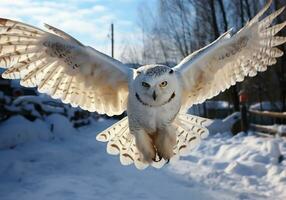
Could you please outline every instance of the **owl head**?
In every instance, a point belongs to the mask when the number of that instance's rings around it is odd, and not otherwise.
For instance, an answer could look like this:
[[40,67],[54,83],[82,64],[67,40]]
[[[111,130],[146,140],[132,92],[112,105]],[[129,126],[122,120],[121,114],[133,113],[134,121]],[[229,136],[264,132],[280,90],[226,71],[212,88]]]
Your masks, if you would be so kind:
[[174,70],[168,66],[162,65],[146,65],[137,69],[137,74],[134,82],[135,86],[135,94],[137,99],[143,104],[150,106],[160,106],[165,104],[172,100],[176,96],[179,91],[179,84],[177,76]]

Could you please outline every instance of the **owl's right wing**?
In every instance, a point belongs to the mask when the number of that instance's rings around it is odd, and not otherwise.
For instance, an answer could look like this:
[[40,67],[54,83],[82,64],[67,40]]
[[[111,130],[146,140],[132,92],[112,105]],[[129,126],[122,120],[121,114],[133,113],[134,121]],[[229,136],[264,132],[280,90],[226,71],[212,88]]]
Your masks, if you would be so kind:
[[23,23],[7,19],[0,18],[0,66],[7,69],[2,75],[3,78],[12,79],[21,79],[20,84],[26,87],[34,87],[38,86],[39,91],[48,94],[54,98],[59,98],[65,103],[70,103],[73,107],[78,106],[86,110],[93,112],[95,111],[102,114],[112,115],[119,114],[126,110],[126,105],[128,93],[128,78],[134,71],[116,60],[90,47],[84,45],[64,32],[51,26],[45,25],[51,32],[47,32]]
[[210,45],[190,55],[180,62],[174,69],[179,74],[182,79],[184,96],[183,101],[183,107],[187,108],[194,104],[198,104],[217,95],[231,86],[239,82],[243,81],[245,77],[250,76],[250,77],[255,76],[258,72],[266,70],[268,66],[275,64],[277,58],[282,56],[283,52],[276,47],[277,46],[286,43],[286,38],[275,36],[279,31],[285,27],[286,22],[272,26],[271,25],[273,21],[284,9],[284,7],[278,10],[262,20],[260,18],[271,5],[272,0],[269,0],[265,7],[248,23],[238,32],[231,37],[228,31]]

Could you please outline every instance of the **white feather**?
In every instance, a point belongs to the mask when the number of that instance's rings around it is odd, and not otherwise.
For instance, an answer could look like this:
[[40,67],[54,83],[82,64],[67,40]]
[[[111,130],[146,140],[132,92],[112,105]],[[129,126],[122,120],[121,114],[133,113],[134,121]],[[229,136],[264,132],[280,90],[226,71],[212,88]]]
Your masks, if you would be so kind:
[[[131,69],[125,66],[118,61],[90,47],[83,45],[69,35],[60,30],[48,25],[45,26],[54,33],[49,33],[23,23],[11,20],[0,18],[0,64],[8,69],[1,75],[5,78],[14,79],[20,79],[23,86],[33,87],[38,86],[39,91],[50,94],[54,98],[61,98],[63,102],[72,104],[72,106],[77,106],[90,111],[96,111],[110,115],[120,114],[126,110],[126,101],[128,93],[128,77],[133,73]],[[80,90],[87,91],[91,91],[90,93],[80,91],[76,89],[78,80],[85,82],[81,85]],[[99,101],[90,100],[89,94],[95,92]],[[117,102],[125,102],[125,105],[122,104],[118,105]],[[60,67],[61,74],[55,73],[58,72]]]

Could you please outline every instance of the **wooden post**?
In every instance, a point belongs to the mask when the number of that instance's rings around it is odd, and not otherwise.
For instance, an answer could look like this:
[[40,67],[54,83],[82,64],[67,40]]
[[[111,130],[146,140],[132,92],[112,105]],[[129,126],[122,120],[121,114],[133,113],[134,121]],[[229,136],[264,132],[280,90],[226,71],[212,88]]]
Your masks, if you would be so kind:
[[204,115],[202,115],[206,118],[208,118],[208,115],[206,103],[205,101],[203,104],[203,109]]
[[248,124],[247,107],[246,105],[248,98],[246,94],[245,91],[241,90],[239,93],[240,108],[241,116],[241,131],[247,132],[249,127],[248,128]]
[[247,108],[245,103],[243,103],[240,105],[241,119],[241,130],[245,132],[249,131],[248,130],[248,121],[247,112]]

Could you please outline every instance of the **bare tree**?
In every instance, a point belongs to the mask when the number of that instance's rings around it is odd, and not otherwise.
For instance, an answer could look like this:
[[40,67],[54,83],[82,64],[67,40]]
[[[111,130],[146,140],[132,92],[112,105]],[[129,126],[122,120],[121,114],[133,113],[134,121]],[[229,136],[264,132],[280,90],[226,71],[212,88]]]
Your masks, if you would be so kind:
[[[140,11],[139,23],[142,31],[142,49],[141,54],[142,60],[142,64],[151,63],[164,63],[172,66],[191,53],[203,47],[211,42],[230,28],[234,28],[236,31],[246,24],[249,19],[252,18],[265,3],[265,0],[232,0],[234,1],[223,0],[157,0],[157,10],[146,8],[142,8]],[[235,110],[239,110],[238,93],[238,89],[242,87],[250,91],[259,88],[264,88],[268,90],[268,94],[263,95],[262,99],[270,100],[277,99],[277,93],[280,93],[281,99],[284,103],[284,111],[286,108],[285,101],[286,95],[285,82],[286,78],[285,71],[286,71],[281,63],[286,63],[285,55],[278,64],[279,68],[271,67],[268,71],[259,74],[257,78],[252,79],[248,79],[243,83],[231,88],[215,98],[222,99],[231,99]],[[275,0],[274,8],[277,9],[286,4],[286,0]],[[285,22],[285,13],[279,17],[278,22]],[[279,89],[274,90],[270,88],[282,88],[281,93]],[[132,54],[140,53],[134,50]],[[251,99],[256,100],[255,94]]]

